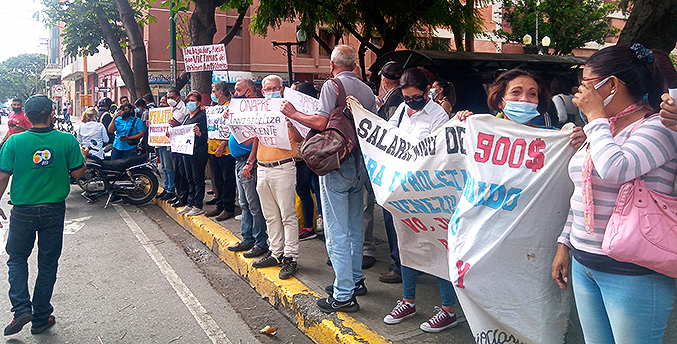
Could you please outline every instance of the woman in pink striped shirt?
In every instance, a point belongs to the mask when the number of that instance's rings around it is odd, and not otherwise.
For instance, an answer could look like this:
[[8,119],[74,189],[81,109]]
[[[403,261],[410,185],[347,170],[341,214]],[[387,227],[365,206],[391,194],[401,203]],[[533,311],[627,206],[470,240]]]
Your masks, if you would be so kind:
[[558,251],[552,265],[552,277],[563,290],[567,287],[570,268],[576,304],[586,343],[661,343],[675,297],[675,279],[634,264],[615,260],[605,255],[600,246],[621,184],[642,176],[650,189],[667,194],[672,193],[677,172],[677,133],[662,126],[659,116],[650,116],[660,109],[660,97],[677,79],[677,74],[666,53],[649,50],[636,43],[633,47],[613,46],[598,51],[588,59],[583,72],[583,79],[573,102],[588,116],[589,122],[584,128],[588,141],[572,158],[569,165],[570,176],[575,185],[567,222],[558,242]]

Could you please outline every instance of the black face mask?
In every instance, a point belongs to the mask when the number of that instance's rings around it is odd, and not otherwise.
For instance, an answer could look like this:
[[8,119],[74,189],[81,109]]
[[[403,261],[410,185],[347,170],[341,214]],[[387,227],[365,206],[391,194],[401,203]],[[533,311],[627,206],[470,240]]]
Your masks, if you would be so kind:
[[232,98],[238,98],[238,99],[242,98],[246,98],[246,95],[244,94],[240,95],[233,95]]
[[22,111],[22,107],[12,107],[12,110],[16,113],[18,113]]
[[414,99],[407,101],[405,100],[406,105],[410,107],[412,109],[417,111],[420,110],[426,105],[427,99],[428,98],[424,97],[423,98],[416,100],[412,100]]
[[129,111],[125,111],[124,113],[123,111],[122,118],[125,119],[130,118],[133,114],[133,112]]

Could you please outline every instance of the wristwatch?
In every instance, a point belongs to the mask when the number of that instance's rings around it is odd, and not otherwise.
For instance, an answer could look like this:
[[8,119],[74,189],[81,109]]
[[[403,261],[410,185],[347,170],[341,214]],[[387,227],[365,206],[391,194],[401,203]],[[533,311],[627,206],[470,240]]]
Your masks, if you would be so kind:
[[249,161],[249,159],[246,163],[246,165],[254,165],[254,161]]

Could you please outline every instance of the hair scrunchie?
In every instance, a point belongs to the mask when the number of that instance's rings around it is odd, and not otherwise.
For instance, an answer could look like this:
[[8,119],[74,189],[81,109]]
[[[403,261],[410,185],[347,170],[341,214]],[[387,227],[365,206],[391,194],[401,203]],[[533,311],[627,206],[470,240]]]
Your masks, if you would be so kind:
[[634,51],[637,58],[639,60],[642,62],[650,64],[654,62],[654,56],[652,50],[644,47],[644,46],[638,43],[634,43],[630,48]]

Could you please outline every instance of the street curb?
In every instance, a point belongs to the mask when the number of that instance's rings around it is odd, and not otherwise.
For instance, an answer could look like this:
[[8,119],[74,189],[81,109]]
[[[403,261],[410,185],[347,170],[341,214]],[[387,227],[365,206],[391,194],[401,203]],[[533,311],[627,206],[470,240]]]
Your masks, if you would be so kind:
[[280,267],[272,267],[257,269],[252,267],[252,259],[244,258],[241,252],[228,252],[227,247],[237,243],[241,240],[236,236],[230,230],[202,215],[189,217],[177,214],[177,209],[166,202],[154,199],[155,203],[159,206],[178,223],[202,242],[233,270],[245,279],[262,297],[267,299],[270,304],[283,311],[290,320],[303,332],[316,343],[360,343],[384,344],[390,342],[383,337],[352,317],[343,312],[338,312],[326,314],[319,310],[315,302],[323,296],[317,293],[294,277],[286,280],[278,279]]

